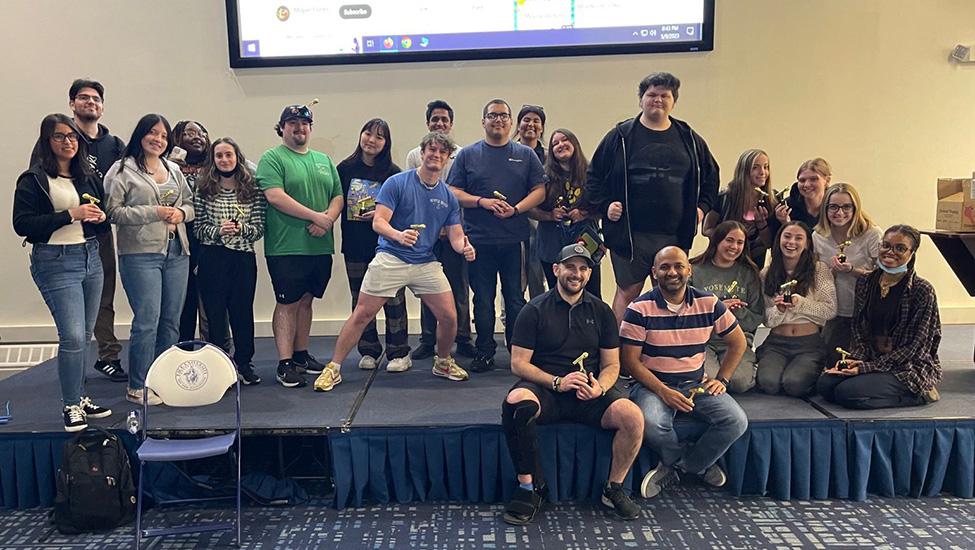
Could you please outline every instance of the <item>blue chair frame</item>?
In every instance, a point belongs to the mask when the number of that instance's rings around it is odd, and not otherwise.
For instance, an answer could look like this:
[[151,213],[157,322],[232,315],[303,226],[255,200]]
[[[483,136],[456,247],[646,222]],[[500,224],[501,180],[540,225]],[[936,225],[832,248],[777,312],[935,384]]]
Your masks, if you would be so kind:
[[[194,439],[156,439],[148,436],[149,427],[148,384],[143,390],[141,441],[136,453],[139,461],[138,490],[136,518],[136,550],[141,548],[142,539],[162,536],[230,530],[235,530],[235,547],[241,547],[241,474],[242,452],[241,428],[240,387],[239,379],[236,375],[233,383],[235,398],[235,427],[230,433]],[[146,529],[142,528],[143,488],[143,476],[146,462],[166,462],[192,460],[227,454],[232,456],[236,445],[236,487],[235,496],[207,497],[158,501],[158,505],[199,502],[236,498],[235,518],[233,522],[221,522],[203,525],[185,525],[170,527]],[[182,348],[200,346],[210,346],[219,350],[233,367],[233,361],[220,348],[198,340],[177,343],[174,347]]]

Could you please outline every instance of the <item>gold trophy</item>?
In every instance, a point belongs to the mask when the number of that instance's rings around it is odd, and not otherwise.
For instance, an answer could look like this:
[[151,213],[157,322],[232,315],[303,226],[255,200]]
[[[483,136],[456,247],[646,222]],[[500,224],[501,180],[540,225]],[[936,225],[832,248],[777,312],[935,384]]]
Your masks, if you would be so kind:
[[[160,195],[160,203],[161,203],[166,199],[171,196],[176,194],[175,190],[170,189],[166,191]],[[169,205],[167,206],[171,206],[173,205]]]
[[845,253],[845,249],[852,244],[852,240],[847,240],[838,245],[838,261],[841,263],[846,263],[847,257]]
[[727,287],[726,292],[728,298],[733,299],[737,299],[738,297],[735,291],[737,290],[738,286],[738,280],[733,280],[731,284]]
[[797,280],[793,279],[786,282],[780,285],[779,289],[783,296],[783,300],[791,302],[793,291],[798,282]]
[[494,197],[503,201],[507,201],[507,197],[503,194],[496,190],[492,192]]
[[418,232],[426,228],[425,224],[420,223],[418,224],[411,224],[409,228]]
[[[560,207],[568,211],[570,205],[563,195],[561,195],[557,198],[556,205],[558,207]],[[571,226],[573,222],[567,215],[561,220],[561,224],[566,227]]]
[[84,194],[80,197],[83,199],[89,201],[89,204],[95,205],[101,202],[98,198],[91,195],[87,193],[82,193]]
[[767,200],[770,195],[760,187],[754,187],[755,192],[757,193],[759,197],[757,201],[756,208],[761,207],[768,208],[768,204]]
[[572,366],[577,367],[579,372],[583,373],[588,375],[588,372],[584,365],[584,360],[588,358],[589,354],[588,352],[583,352],[572,362]]
[[787,191],[787,190],[789,188],[778,191],[773,190],[773,195],[775,198],[776,202],[781,203],[785,201],[785,195]]
[[232,216],[231,221],[238,225],[240,224],[240,219],[243,219],[247,217],[247,213],[238,205],[235,205],[234,207],[238,215],[233,217]]
[[699,385],[692,388],[688,391],[688,396],[689,400],[693,403],[695,396],[701,394],[707,393],[703,386]]
[[847,351],[840,347],[836,347],[835,351],[840,354],[841,358],[838,362],[838,366],[840,369],[844,369],[848,368],[847,358],[851,353]]

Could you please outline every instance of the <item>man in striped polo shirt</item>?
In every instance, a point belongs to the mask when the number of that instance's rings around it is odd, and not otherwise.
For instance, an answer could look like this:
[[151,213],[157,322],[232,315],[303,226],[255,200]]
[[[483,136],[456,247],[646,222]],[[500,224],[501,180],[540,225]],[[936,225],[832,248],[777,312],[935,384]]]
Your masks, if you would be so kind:
[[[656,284],[653,290],[640,296],[627,307],[620,329],[622,367],[636,380],[629,395],[645,415],[644,441],[661,457],[658,466],[644,477],[640,493],[646,498],[655,497],[663,488],[681,481],[678,472],[701,477],[705,483],[717,487],[725,485],[726,475],[716,462],[747,428],[746,414],[725,390],[746,348],[746,339],[733,314],[714,295],[688,286],[692,269],[685,252],[676,246],[662,248],[655,256],[652,271]],[[728,348],[716,378],[706,378],[703,367],[706,345],[714,332],[722,337]],[[677,412],[690,415],[710,426],[696,442],[680,442],[672,426]]]

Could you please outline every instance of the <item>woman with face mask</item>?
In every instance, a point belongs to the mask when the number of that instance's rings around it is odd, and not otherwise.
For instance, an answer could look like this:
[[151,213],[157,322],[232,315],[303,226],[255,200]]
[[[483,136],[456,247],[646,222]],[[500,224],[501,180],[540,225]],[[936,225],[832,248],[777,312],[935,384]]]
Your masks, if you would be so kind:
[[850,355],[844,360],[838,361],[820,377],[816,390],[827,400],[849,408],[864,409],[911,406],[937,401],[940,397],[936,387],[943,377],[937,350],[941,340],[941,326],[934,287],[915,273],[916,253],[920,243],[920,232],[908,225],[894,225],[884,233],[876,271],[857,281],[853,317]]

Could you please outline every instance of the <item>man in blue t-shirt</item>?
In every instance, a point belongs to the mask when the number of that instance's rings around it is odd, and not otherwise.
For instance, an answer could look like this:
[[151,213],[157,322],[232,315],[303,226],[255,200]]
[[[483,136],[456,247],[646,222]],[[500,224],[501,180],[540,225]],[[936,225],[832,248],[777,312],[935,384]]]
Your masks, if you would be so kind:
[[482,127],[485,131],[485,139],[462,149],[454,160],[447,181],[464,210],[464,227],[472,242],[481,253],[469,266],[469,279],[473,296],[477,354],[469,368],[476,373],[493,369],[496,344],[494,339],[496,290],[499,276],[507,321],[505,331],[506,343],[510,347],[513,327],[525,300],[521,284],[525,254],[525,245],[529,237],[528,211],[543,201],[545,176],[541,163],[532,148],[510,141],[511,108],[503,99],[493,99],[483,109]]
[[358,340],[367,324],[374,319],[385,303],[404,287],[410,288],[433,313],[437,320],[437,354],[434,361],[433,375],[456,381],[468,380],[468,373],[449,356],[457,329],[457,317],[450,285],[433,251],[442,228],[446,228],[448,241],[454,250],[470,262],[475,259],[475,250],[468,241],[460,224],[460,206],[455,196],[441,180],[442,170],[455,146],[450,136],[432,131],[420,141],[421,163],[418,168],[394,175],[383,184],[376,199],[377,205],[373,220],[373,229],[379,236],[375,258],[368,265],[355,310],[340,332],[332,359],[315,384],[316,391],[329,391],[336,384],[342,362]]

